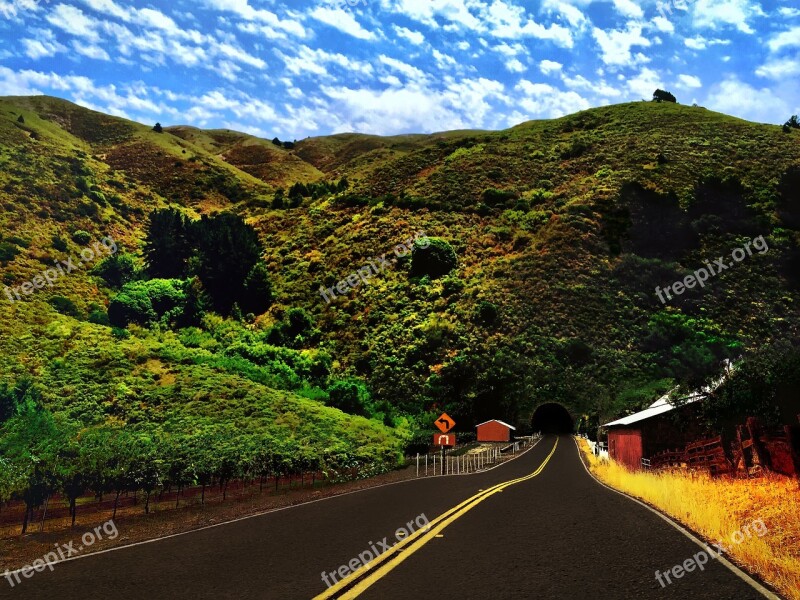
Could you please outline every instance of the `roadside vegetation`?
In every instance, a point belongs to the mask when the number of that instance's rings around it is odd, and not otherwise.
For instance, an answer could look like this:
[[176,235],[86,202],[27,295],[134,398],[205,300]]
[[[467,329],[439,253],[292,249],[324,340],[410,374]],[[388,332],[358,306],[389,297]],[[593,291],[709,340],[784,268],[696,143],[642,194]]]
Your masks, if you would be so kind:
[[[579,445],[592,473],[603,483],[643,501],[682,523],[710,543],[721,542],[727,548],[726,557],[753,573],[758,575],[792,600],[800,599],[800,497],[797,480],[777,475],[770,475],[756,479],[711,478],[706,474],[673,470],[657,472],[630,471],[618,463],[594,457],[585,439],[579,438]],[[732,535],[748,524],[760,519],[767,528],[766,534],[746,537],[741,543],[731,543]]]

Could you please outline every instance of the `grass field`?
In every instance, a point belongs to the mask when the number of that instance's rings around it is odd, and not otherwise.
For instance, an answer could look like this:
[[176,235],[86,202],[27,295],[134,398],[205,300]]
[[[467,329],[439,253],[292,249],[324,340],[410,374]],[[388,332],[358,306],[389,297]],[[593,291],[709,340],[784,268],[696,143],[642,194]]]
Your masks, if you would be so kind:
[[[797,481],[782,476],[772,475],[750,480],[719,478],[711,478],[707,475],[680,471],[644,472],[632,472],[617,463],[600,459],[592,454],[585,440],[580,439],[580,446],[593,474],[609,486],[640,499],[679,521],[699,534],[708,542],[721,542],[728,549],[728,558],[756,574],[793,600],[800,600],[800,488]],[[732,538],[746,526],[758,520],[762,520],[767,529],[765,535],[751,535],[738,543]]]

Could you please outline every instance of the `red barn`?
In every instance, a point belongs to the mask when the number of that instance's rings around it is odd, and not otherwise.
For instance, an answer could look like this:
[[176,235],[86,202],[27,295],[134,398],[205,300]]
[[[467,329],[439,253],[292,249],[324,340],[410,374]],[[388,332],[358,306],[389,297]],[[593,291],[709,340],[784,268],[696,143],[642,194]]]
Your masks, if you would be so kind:
[[[642,458],[649,458],[660,452],[682,447],[700,435],[695,418],[695,402],[702,400],[705,396],[701,394],[694,394],[682,400],[681,406],[677,407],[670,402],[667,394],[644,410],[603,425],[608,429],[608,451],[611,458],[632,469],[640,469],[642,465]],[[684,427],[680,428],[675,425],[675,421],[668,414],[676,409],[680,411],[680,418],[684,423]]]
[[476,426],[477,430],[477,441],[482,442],[510,442],[511,432],[516,428],[502,421],[496,420],[490,420]]

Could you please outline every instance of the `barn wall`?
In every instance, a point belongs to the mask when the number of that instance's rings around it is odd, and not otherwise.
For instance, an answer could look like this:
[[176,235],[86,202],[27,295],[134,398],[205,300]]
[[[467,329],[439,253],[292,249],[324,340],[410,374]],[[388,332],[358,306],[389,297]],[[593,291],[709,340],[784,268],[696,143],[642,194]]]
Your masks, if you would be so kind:
[[632,469],[638,469],[641,467],[642,449],[642,434],[640,430],[631,428],[626,429],[620,428],[609,429],[608,436],[608,447],[610,457]]
[[497,422],[492,421],[482,425],[477,428],[477,441],[482,442],[505,442],[510,441],[510,429]]

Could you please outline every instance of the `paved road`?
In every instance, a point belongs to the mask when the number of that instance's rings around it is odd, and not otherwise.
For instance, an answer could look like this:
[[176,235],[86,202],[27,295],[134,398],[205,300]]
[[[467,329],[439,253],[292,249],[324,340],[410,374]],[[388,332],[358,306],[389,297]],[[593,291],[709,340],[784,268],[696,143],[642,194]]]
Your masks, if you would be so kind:
[[[629,598],[743,600],[763,597],[715,560],[663,587],[655,579],[655,570],[666,571],[692,557],[701,549],[653,513],[595,483],[582,467],[576,446],[569,437],[548,436],[523,456],[489,472],[474,475],[424,479],[371,489],[192,533],[56,565],[55,570],[37,573],[13,588],[0,578],[0,598],[81,600],[153,596],[170,599],[306,599],[331,592],[321,578],[322,572],[333,573],[367,550],[395,543],[395,531],[411,522],[432,524],[409,537],[363,572],[370,585],[359,597],[367,599],[554,599],[599,598],[616,600]],[[496,488],[492,487],[519,478],[524,480]],[[117,525],[124,536],[124,521]]]

